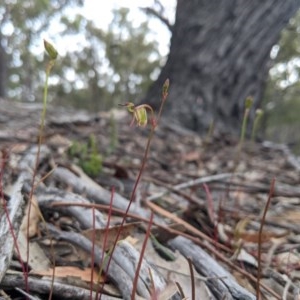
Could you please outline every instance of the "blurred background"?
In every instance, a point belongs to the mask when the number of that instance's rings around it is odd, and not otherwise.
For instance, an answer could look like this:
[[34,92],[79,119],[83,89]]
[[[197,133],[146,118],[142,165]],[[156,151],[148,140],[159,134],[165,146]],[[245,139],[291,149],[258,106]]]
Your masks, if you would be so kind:
[[[49,93],[49,101],[55,104],[89,110],[89,111],[108,110],[128,101],[139,102],[144,96],[151,85],[158,77],[161,69],[166,62],[169,49],[171,35],[170,26],[175,22],[176,0],[148,1],[102,1],[98,2],[91,0],[45,0],[33,1],[2,0],[0,7],[0,97],[23,102],[42,102],[45,64],[43,42],[44,38],[53,43],[59,52],[59,60],[51,75]],[[300,85],[299,81],[300,63],[300,13],[298,12],[290,21],[282,32],[279,42],[274,45],[270,54],[272,63],[263,97],[262,106],[264,113],[264,138],[277,142],[289,143],[299,154],[300,126]]]

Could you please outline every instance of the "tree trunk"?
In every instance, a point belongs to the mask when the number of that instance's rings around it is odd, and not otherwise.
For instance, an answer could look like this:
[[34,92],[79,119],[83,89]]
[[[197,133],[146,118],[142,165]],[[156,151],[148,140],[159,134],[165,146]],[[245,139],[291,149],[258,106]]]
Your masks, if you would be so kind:
[[2,45],[2,37],[0,32],[0,98],[4,98],[6,97],[6,93],[7,75],[7,63],[6,58],[5,60],[6,55],[5,51]]
[[167,61],[158,79],[149,90],[146,96],[146,101],[156,108],[159,104],[159,97],[162,85],[166,78],[170,78],[170,88],[169,95],[164,112],[188,128],[202,132],[214,121],[218,128],[228,132],[238,133],[241,126],[245,100],[248,96],[252,96],[254,100],[254,110],[260,106],[265,84],[270,66],[270,52],[274,44],[278,41],[281,31],[300,6],[300,0],[249,0],[177,0],[176,19],[172,32],[170,51]]

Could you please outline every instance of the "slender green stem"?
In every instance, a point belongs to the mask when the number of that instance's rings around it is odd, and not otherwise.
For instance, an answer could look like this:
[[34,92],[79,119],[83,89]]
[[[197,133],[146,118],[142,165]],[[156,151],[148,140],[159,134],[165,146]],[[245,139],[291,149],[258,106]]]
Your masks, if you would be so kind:
[[243,143],[245,138],[247,125],[248,120],[250,112],[250,110],[253,104],[253,98],[251,97],[247,97],[245,101],[245,110],[242,125],[240,140],[238,147],[238,149],[239,153],[240,153],[242,146]]
[[250,109],[246,108],[243,119],[241,133],[239,146],[239,150],[241,150],[241,148],[244,142],[246,131],[247,124],[249,112],[249,110]]
[[253,126],[251,135],[251,139],[252,143],[254,141],[256,132],[257,132],[258,126],[263,114],[263,111],[261,109],[257,109],[256,111],[256,115],[255,117]]
[[50,63],[47,69],[46,74],[46,75],[44,91],[43,100],[43,108],[41,116],[41,120],[39,136],[39,148],[41,147],[42,141],[42,137],[45,125],[46,113],[47,105],[48,89],[48,85],[49,77],[52,66],[52,63],[50,66]]
[[[29,197],[28,210],[27,231],[27,241],[26,258],[27,262],[26,271],[28,275],[29,267],[29,237],[30,216],[31,210],[32,200],[34,189],[36,176],[40,158],[41,146],[43,138],[43,133],[45,125],[46,111],[47,107],[48,85],[48,83],[50,72],[54,64],[54,60],[51,60],[48,65],[46,69],[46,77],[44,86],[43,103],[43,107],[41,117],[41,121],[39,131],[38,147],[37,152],[34,170],[33,172],[32,183],[30,192]],[[52,288],[50,292],[49,299],[53,298],[52,297]],[[52,278],[52,283],[54,283],[54,275]],[[54,255],[53,258],[54,260]]]

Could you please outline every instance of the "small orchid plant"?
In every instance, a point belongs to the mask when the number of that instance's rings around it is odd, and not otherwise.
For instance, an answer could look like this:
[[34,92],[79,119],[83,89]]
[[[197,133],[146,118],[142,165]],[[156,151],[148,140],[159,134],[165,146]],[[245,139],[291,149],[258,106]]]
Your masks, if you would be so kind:
[[140,127],[146,127],[148,123],[148,114],[149,112],[151,116],[150,121],[150,123],[154,129],[157,125],[161,115],[162,110],[164,103],[166,100],[168,95],[169,83],[169,79],[167,79],[164,84],[162,90],[162,96],[160,110],[158,114],[158,118],[156,120],[155,118],[153,109],[150,105],[146,104],[141,104],[137,106],[133,103],[132,102],[128,102],[124,104],[119,104],[120,106],[124,106],[127,108],[128,112],[133,114],[133,117],[130,126],[134,126],[132,125],[135,124]]
[[154,120],[154,112],[151,106],[147,104],[142,104],[137,106],[136,107],[134,103],[130,102],[124,104],[120,104],[120,106],[124,106],[127,107],[128,112],[133,114],[133,117],[131,122],[130,125],[131,126],[136,123],[137,126],[142,127],[146,127],[148,123],[148,112],[150,112],[151,116],[151,124]]

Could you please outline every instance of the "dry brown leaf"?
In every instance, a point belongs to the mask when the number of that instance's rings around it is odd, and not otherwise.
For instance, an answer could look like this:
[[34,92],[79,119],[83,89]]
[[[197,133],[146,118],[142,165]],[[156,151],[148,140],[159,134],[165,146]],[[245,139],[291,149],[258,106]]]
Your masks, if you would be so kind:
[[[197,294],[198,298],[199,299],[204,300],[208,300],[213,299],[211,292],[207,286],[204,281],[200,281],[199,284],[199,293]],[[186,298],[189,299],[191,298]]]
[[[106,236],[106,240],[105,251],[107,251],[112,247],[115,242],[120,226],[116,226],[106,229],[91,229],[80,232],[87,238],[92,241],[94,240],[96,245],[102,249],[103,249],[103,244]],[[135,223],[131,223],[123,225],[119,236],[118,240],[122,240],[131,235],[134,233],[140,223],[141,222],[133,222]]]
[[176,285],[174,284],[169,284],[163,291],[158,294],[157,300],[163,300],[168,299],[170,298],[178,292],[178,289]]
[[62,134],[55,134],[48,138],[47,143],[52,146],[61,147],[67,147],[71,146],[72,142],[71,140],[66,137],[61,135]]
[[197,151],[193,151],[191,152],[186,153],[182,156],[182,160],[188,162],[192,162],[200,160],[200,153]]
[[[167,293],[173,291],[171,282],[178,282],[183,290],[185,295],[186,299],[192,299],[191,290],[191,276],[189,266],[185,257],[179,253],[175,253],[176,259],[175,261],[168,261],[159,256],[151,243],[147,243],[146,249],[147,257],[151,262],[167,280],[171,284],[167,286],[166,294],[164,294],[162,290],[157,296],[157,299],[161,300],[170,299],[167,297],[162,297],[169,294]],[[200,297],[203,295],[203,286],[201,283],[206,279],[202,277],[194,270],[194,275],[196,291],[196,299],[206,300],[211,298]],[[144,233],[139,233],[137,234],[139,242],[135,247],[139,250],[143,247],[143,243]],[[174,287],[178,290],[177,286]]]
[[255,290],[252,285],[248,278],[245,277],[245,276],[234,270],[231,270],[232,274],[237,281],[242,287],[246,288],[246,289],[254,294],[255,294]]
[[[258,243],[259,241],[259,231],[254,231],[246,230],[246,226],[249,224],[250,220],[249,218],[245,218],[241,220],[240,220],[237,224],[234,231],[234,239],[237,241],[241,239],[242,240],[246,242]],[[283,237],[289,234],[289,232],[287,231],[275,232],[264,230],[261,235],[261,240],[264,244],[264,242],[269,242],[271,239]]]
[[[71,266],[59,266],[55,268],[55,277],[67,278],[68,277],[75,277],[79,278],[83,281],[88,282],[90,282],[92,269],[91,268],[87,268],[83,270],[79,268]],[[48,276],[52,277],[53,275],[53,270],[54,269],[50,268],[48,270],[38,271],[31,271],[30,274],[32,274],[42,276]],[[98,274],[94,269],[93,271],[93,282],[95,283],[104,281],[103,277],[98,278]]]
[[290,269],[292,265],[296,266],[299,266],[299,254],[292,253],[291,251],[288,252],[280,253],[276,255],[276,260],[281,270],[285,269]]
[[289,220],[287,221],[292,222],[299,223],[300,217],[300,210],[294,209],[296,210],[292,210],[284,211],[284,213],[285,214],[274,217],[272,217],[272,221],[279,221],[279,222],[283,220]]
[[51,146],[52,146],[56,147],[58,152],[61,154],[63,154],[72,144],[71,140],[66,137],[61,135],[62,134],[56,134],[47,139],[47,143]]
[[129,243],[134,246],[135,245],[140,241],[136,238],[131,236],[127,236],[125,240]]
[[24,143],[15,143],[10,149],[11,153],[20,154],[20,153],[24,153],[28,147],[28,144]]
[[[50,262],[44,252],[36,242],[30,242],[29,245],[29,259],[28,264],[32,270],[44,270],[49,268],[50,264]],[[17,243],[18,241],[19,253],[23,261],[27,261],[27,246],[28,248],[26,233],[25,235],[23,231],[19,231],[18,238]]]
[[[264,242],[268,242],[272,239],[275,238],[279,238],[285,236],[289,234],[289,232],[287,231],[281,233],[268,231],[263,231],[262,233],[261,240],[264,244]],[[239,238],[247,242],[258,243],[259,241],[259,232],[241,232],[243,233],[239,233]]]
[[[38,231],[38,222],[39,224],[41,214],[39,209],[37,201],[35,196],[33,196],[31,200],[31,204],[29,201],[26,208],[26,210],[25,215],[24,215],[20,229],[27,237],[27,228],[29,233],[29,237],[32,237],[36,235]],[[31,205],[30,214],[30,216],[28,216],[29,209],[29,205]],[[28,226],[28,217],[30,220],[29,225],[29,229]]]

